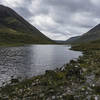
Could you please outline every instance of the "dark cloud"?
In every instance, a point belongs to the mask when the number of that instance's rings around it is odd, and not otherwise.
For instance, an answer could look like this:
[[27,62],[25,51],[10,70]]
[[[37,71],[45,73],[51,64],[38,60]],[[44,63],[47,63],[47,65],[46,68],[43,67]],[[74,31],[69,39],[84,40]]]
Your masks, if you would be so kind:
[[42,32],[53,39],[66,39],[73,36],[80,35],[86,32],[94,26],[100,23],[100,14],[99,12],[100,8],[99,3],[100,5],[100,0],[64,0],[1,0],[0,3],[1,3],[10,7],[17,11],[20,14],[27,20],[36,27]]

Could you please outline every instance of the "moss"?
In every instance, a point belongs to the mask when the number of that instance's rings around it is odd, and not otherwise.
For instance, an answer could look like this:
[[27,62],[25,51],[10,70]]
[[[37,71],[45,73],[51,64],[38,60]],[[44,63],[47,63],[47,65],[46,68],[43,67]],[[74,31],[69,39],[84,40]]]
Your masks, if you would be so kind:
[[95,93],[100,95],[100,86],[96,86],[93,88],[95,91]]
[[65,100],[75,100],[73,95],[67,95],[62,98]]
[[17,23],[20,22],[16,19],[12,17],[7,17],[9,18],[5,18],[6,23],[9,24]]

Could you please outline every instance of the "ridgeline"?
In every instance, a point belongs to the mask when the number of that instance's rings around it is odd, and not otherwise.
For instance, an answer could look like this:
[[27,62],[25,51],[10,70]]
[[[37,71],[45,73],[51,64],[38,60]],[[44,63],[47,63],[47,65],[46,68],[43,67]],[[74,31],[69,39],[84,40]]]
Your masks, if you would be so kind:
[[0,45],[3,45],[1,46],[6,45],[4,46],[11,45],[15,45],[19,44],[17,45],[24,44],[22,45],[27,44],[51,44],[55,42],[53,41],[41,33],[40,31],[30,24],[23,18],[13,10],[11,8],[3,6],[4,5],[0,5]]

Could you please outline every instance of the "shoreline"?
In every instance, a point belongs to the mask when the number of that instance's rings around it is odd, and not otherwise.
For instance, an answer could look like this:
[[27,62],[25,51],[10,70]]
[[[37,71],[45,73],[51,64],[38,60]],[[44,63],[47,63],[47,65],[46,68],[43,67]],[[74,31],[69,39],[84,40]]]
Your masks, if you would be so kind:
[[36,44],[29,44],[19,43],[17,44],[0,44],[0,48],[5,47],[12,47],[25,46],[38,45],[67,45],[65,44],[53,43],[47,43],[47,44],[45,43],[39,44],[40,43]]
[[[100,98],[100,87],[98,83],[100,82],[100,80],[99,75],[100,77],[99,71],[100,69],[99,64],[100,66],[99,60],[100,54],[99,56],[100,51],[98,50],[82,50],[83,53],[83,56],[79,57],[77,61],[71,60],[69,64],[66,64],[66,67],[56,70],[53,71],[51,70],[46,71],[45,75],[42,75],[36,76],[30,79],[27,79],[17,83],[13,80],[13,84],[11,84],[1,88],[0,91],[0,98],[1,100],[6,98],[8,100],[13,100],[23,99],[28,100],[26,99],[33,100],[71,100],[82,100],[87,99],[91,100],[96,98]],[[73,49],[75,50],[76,49],[72,47],[72,49]],[[80,50],[81,52],[81,49],[79,49]],[[98,100],[100,99],[96,99]],[[78,48],[77,49],[78,51]]]

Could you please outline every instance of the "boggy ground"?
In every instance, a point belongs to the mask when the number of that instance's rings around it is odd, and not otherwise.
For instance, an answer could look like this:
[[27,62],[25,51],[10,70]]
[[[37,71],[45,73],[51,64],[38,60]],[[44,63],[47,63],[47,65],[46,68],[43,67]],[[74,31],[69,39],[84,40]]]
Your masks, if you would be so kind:
[[19,83],[17,79],[12,79],[12,83],[8,85],[1,88],[0,89],[0,100],[100,100],[100,46],[98,45],[93,46],[90,44],[88,45],[74,46],[71,48],[75,50],[79,50],[83,51],[83,56],[79,57],[79,58],[77,61],[71,60],[70,63],[65,65],[65,67],[60,68],[62,69],[57,69],[54,71],[49,71],[51,70],[46,71],[45,75],[42,75],[34,77],[30,79],[27,79]]

